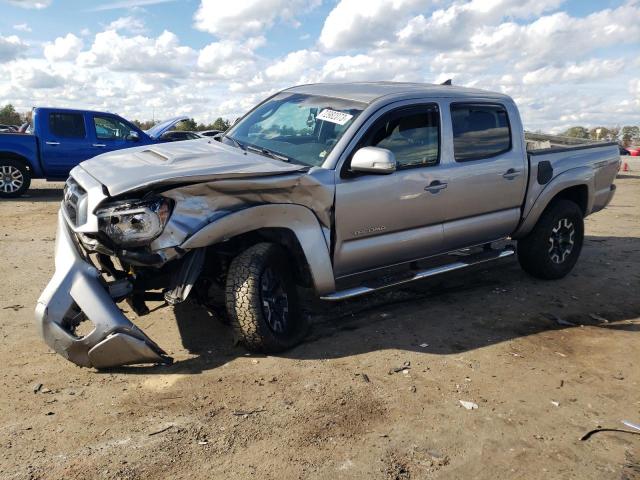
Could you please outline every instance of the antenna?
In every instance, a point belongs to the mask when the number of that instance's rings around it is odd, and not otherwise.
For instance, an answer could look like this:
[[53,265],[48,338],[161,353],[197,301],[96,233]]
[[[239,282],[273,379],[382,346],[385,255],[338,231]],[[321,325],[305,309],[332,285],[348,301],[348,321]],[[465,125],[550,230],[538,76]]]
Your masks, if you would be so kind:
[[441,83],[441,85],[450,86],[452,85],[452,79],[447,79],[447,80]]

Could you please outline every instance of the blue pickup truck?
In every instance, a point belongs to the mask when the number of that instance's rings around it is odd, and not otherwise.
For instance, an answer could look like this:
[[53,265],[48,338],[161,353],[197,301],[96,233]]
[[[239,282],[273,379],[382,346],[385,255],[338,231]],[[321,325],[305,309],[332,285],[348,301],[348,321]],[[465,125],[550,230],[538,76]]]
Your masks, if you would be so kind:
[[36,108],[33,112],[31,133],[0,133],[0,198],[16,197],[27,191],[30,185],[31,179],[40,178],[53,181],[66,179],[71,169],[83,161],[105,152],[148,144],[163,142],[162,135],[188,117],[176,117],[161,123],[146,131],[141,130],[131,123],[115,114],[94,111],[42,108]]

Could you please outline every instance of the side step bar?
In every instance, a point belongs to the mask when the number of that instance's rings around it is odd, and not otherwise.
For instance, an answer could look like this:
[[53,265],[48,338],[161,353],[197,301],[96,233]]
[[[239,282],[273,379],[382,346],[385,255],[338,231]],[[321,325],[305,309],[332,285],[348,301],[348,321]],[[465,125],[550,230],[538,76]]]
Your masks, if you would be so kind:
[[512,246],[508,246],[503,250],[493,250],[487,251],[474,255],[469,255],[462,260],[422,270],[413,271],[407,276],[393,279],[388,283],[377,285],[373,281],[363,285],[332,293],[321,297],[322,300],[335,301],[349,299],[384,289],[454,271],[464,269],[475,265],[508,257],[515,254],[515,250]]

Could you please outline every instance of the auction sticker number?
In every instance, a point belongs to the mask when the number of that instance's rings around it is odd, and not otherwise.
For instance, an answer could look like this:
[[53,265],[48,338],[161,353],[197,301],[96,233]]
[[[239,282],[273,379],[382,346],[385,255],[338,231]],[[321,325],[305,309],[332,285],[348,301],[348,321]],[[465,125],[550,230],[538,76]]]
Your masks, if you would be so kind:
[[346,124],[353,116],[353,115],[346,113],[329,109],[324,109],[317,115],[316,119],[326,121],[340,125]]

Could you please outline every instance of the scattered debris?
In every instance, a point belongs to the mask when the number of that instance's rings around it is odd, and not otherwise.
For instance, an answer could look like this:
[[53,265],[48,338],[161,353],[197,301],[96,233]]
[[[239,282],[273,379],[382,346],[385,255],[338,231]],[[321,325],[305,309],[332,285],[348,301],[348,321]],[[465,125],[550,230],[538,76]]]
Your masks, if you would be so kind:
[[556,407],[559,407],[560,405],[561,404],[557,401],[551,401],[550,403]]
[[41,393],[51,393],[51,390],[50,389],[45,387],[40,390]]
[[592,313],[588,315],[590,316],[589,317],[594,320],[603,323],[609,323],[609,320],[599,315]]
[[254,410],[245,411],[241,410],[236,410],[232,412],[232,415],[237,416],[246,416],[244,417],[258,413],[264,412],[267,410],[265,409],[256,409]]
[[43,385],[42,383],[36,383],[33,387],[33,393],[37,393],[42,389]]
[[4,310],[8,310],[11,309],[15,311],[19,311],[20,309],[24,308],[24,305],[15,304],[17,305],[12,305],[4,307],[3,308]]
[[621,372],[616,373],[618,374],[613,375],[613,378],[617,380],[624,380],[625,378]]
[[370,383],[370,380],[367,374],[364,373],[360,374],[360,375],[362,379],[365,383]]
[[465,409],[469,410],[478,409],[478,405],[476,403],[469,401],[459,400],[459,402]]
[[208,441],[204,440],[200,441],[198,441],[198,445],[207,445],[208,443]]
[[637,430],[640,431],[640,424],[636,424],[626,420],[621,421],[624,425]]
[[562,357],[567,357],[567,355],[560,352],[556,352],[558,351],[554,352],[556,354]]
[[558,325],[565,326],[576,326],[576,324],[563,319],[552,313],[542,313],[543,316],[551,320],[556,322]]
[[147,435],[152,436],[157,435],[166,431],[170,429],[176,425],[173,424],[171,424],[159,430],[151,432]]
[[412,367],[409,366],[411,365],[409,361],[405,361],[403,365],[404,366],[392,368],[388,373],[391,375],[395,373],[404,372],[402,373],[408,374],[408,370]]
[[416,393],[417,389],[415,385],[412,385],[409,389],[410,392],[415,393]]
[[421,346],[419,347],[424,348],[426,348],[430,345],[426,343],[423,343],[419,345]]
[[596,433],[605,432],[612,432],[625,433],[635,435],[640,435],[640,425],[630,424],[632,422],[623,421],[622,423],[632,428],[638,429],[638,431],[626,430],[614,428],[605,428],[599,427],[588,432],[583,435],[579,440],[584,441],[588,440],[590,437]]

